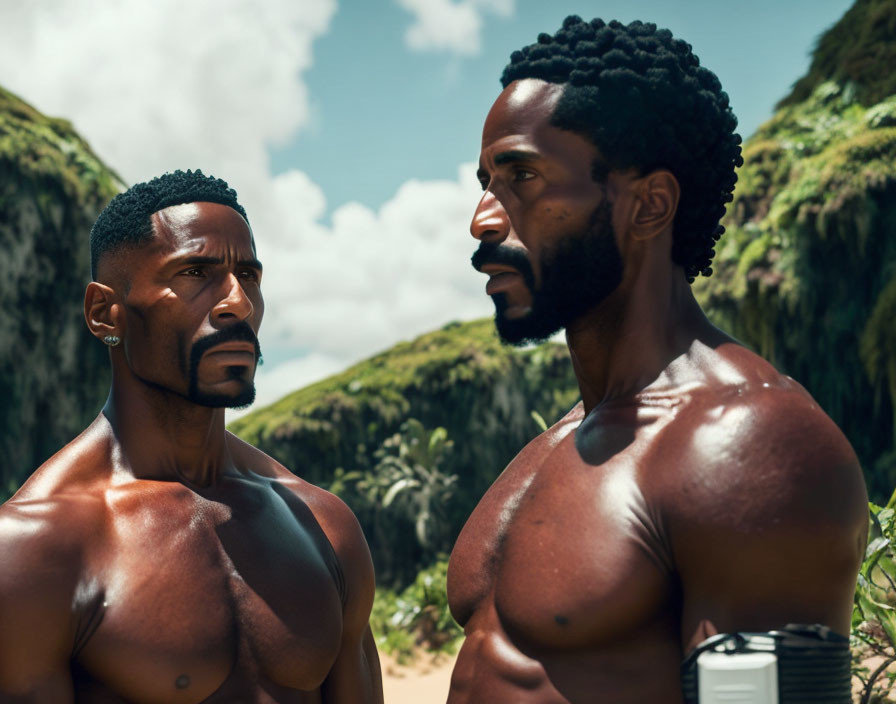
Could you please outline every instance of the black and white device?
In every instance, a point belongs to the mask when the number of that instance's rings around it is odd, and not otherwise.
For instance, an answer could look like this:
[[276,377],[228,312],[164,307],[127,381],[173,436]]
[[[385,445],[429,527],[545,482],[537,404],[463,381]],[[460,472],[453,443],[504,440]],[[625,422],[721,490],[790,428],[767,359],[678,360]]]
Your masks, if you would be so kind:
[[684,660],[681,668],[683,691],[686,704],[851,704],[850,652],[848,639],[821,625],[791,625],[779,630],[762,633],[729,633],[713,636],[696,647]]

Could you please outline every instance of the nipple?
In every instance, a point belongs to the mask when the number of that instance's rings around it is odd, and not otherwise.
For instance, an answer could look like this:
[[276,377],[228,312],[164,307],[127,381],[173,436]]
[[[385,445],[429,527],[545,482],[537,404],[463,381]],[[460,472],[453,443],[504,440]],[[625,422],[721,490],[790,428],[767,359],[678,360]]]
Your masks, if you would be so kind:
[[175,680],[175,687],[180,690],[186,689],[190,684],[191,681],[189,676],[186,674],[182,674]]

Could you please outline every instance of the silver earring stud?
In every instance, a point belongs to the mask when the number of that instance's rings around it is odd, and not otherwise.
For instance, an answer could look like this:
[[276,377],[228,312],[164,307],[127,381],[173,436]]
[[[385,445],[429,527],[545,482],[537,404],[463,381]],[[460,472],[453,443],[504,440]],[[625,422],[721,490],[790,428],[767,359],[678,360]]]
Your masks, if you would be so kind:
[[118,345],[121,342],[120,337],[113,335],[107,335],[103,338],[103,342],[107,345],[111,347]]

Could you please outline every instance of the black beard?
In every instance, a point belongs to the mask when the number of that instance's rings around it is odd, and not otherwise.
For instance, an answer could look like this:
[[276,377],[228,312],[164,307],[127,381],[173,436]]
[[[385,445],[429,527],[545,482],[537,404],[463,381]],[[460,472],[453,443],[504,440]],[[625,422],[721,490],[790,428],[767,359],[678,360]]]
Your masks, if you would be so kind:
[[542,341],[570,324],[606,299],[617,287],[622,280],[623,262],[615,240],[612,225],[612,205],[604,200],[593,212],[584,231],[559,240],[553,250],[543,253],[540,260],[542,279],[540,288],[535,290],[533,270],[524,253],[515,248],[498,244],[482,243],[472,259],[473,266],[478,269],[487,262],[504,263],[519,270],[531,292],[533,300],[531,310],[524,316],[512,319],[506,317],[507,302],[505,294],[496,294],[493,298],[496,307],[495,322],[498,334],[504,342],[516,345]]
[[188,400],[198,405],[216,408],[241,408],[249,405],[254,401],[256,393],[253,379],[245,380],[240,378],[246,369],[240,365],[227,368],[231,378],[242,382],[243,388],[235,394],[206,393],[198,390],[198,369],[201,358],[205,352],[217,345],[231,341],[248,341],[255,345],[256,366],[261,358],[260,346],[257,337],[251,327],[244,321],[213,333],[195,342],[190,352]]

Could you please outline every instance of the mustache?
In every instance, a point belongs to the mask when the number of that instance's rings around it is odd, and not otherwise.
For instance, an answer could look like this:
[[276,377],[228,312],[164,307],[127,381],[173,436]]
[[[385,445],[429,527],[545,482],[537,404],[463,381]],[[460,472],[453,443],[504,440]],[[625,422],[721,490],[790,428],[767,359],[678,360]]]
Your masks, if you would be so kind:
[[193,344],[190,354],[190,368],[196,368],[202,356],[210,349],[222,343],[234,341],[244,341],[252,343],[255,349],[256,363],[261,357],[261,351],[257,336],[248,323],[242,321],[217,331],[199,339]]
[[490,264],[499,264],[511,267],[519,271],[530,290],[534,289],[534,274],[529,259],[521,249],[500,243],[481,241],[478,248],[471,257],[471,264],[477,271],[481,271],[483,266]]

